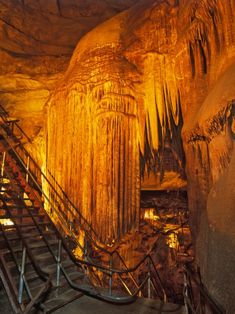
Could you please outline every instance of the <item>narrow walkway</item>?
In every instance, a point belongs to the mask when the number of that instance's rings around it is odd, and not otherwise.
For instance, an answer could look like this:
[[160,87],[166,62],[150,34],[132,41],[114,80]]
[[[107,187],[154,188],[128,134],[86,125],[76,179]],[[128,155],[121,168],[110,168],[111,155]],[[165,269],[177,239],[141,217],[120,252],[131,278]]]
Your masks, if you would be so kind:
[[0,310],[1,314],[12,314],[14,313],[11,307],[5,291],[3,287],[3,285],[1,281],[1,278],[0,281]]
[[174,314],[185,314],[185,310],[184,307],[174,304],[169,304],[171,303],[164,304],[159,301],[147,299],[139,299],[135,302],[131,304],[125,305],[115,305],[103,302],[98,300],[84,296],[75,301],[61,308],[54,313],[57,314],[165,314],[169,313]]

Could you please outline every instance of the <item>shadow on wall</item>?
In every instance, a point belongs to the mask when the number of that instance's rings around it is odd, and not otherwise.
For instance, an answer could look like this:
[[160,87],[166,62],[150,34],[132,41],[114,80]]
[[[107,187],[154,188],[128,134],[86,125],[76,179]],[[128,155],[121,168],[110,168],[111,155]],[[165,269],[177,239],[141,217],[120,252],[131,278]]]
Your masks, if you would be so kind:
[[213,186],[208,196],[207,203],[207,212],[205,212],[201,218],[201,224],[198,239],[199,240],[197,249],[199,256],[200,264],[203,280],[213,298],[229,313],[235,313],[234,293],[235,289],[235,203],[235,145],[234,145],[229,166],[220,177],[218,181]]

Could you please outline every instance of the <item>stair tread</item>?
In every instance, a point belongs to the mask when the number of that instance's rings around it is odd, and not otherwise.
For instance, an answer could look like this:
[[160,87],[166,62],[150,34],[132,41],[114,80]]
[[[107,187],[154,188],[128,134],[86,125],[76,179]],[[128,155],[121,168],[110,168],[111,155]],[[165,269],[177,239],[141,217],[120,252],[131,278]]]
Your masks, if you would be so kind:
[[[35,243],[34,241],[33,245],[30,245],[29,243],[29,248],[31,249],[35,249],[39,248],[46,247],[46,244],[44,240],[42,239],[41,238],[41,243],[37,242]],[[58,246],[58,240],[48,240],[47,238],[47,240],[49,243],[49,245],[55,245],[57,244]]]
[[37,227],[37,225],[47,225],[45,226],[51,225],[51,222],[37,222],[36,224],[32,223],[24,223],[26,224],[22,223],[23,224],[19,223],[14,224],[16,223],[13,224],[15,225],[2,225],[2,228],[5,229],[10,229],[18,227],[22,228],[24,227],[28,228],[26,227]]
[[[33,241],[37,240],[37,238],[41,238],[42,236],[37,232],[38,233],[33,233],[27,234],[29,233],[25,234],[23,232],[23,237],[24,239],[28,239],[32,238]],[[20,238],[17,232],[15,231],[11,231],[11,233],[9,234],[4,233],[7,235],[8,240],[17,240],[19,239],[20,241]],[[51,236],[49,235],[55,236],[55,233],[52,231],[45,231],[43,232],[45,236]],[[0,231],[0,235],[3,235],[3,233],[4,232]],[[0,240],[1,242],[1,238]]]
[[49,299],[45,302],[44,303],[45,309],[46,307],[46,312],[53,311],[54,311],[67,304],[83,296],[84,295],[80,292],[73,289],[69,289],[66,291],[57,297],[56,297]]
[[47,216],[43,214],[33,214],[32,216],[30,214],[16,215],[12,214],[8,215],[1,215],[0,213],[0,219],[15,219],[24,218],[28,218],[32,219],[32,217],[33,216],[34,217],[47,218]]

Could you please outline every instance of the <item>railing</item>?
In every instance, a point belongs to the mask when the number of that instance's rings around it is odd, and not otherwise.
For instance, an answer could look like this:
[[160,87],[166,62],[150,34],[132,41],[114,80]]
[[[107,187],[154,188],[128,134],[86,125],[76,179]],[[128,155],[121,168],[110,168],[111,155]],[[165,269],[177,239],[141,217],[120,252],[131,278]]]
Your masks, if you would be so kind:
[[[71,229],[76,230],[78,225],[81,226],[87,237],[92,242],[97,244],[98,241],[101,244],[100,249],[105,247],[105,243],[102,243],[102,240],[92,227],[90,223],[85,219],[79,209],[71,201],[56,180],[49,170],[47,172],[53,182],[53,184],[43,172],[35,160],[25,148],[21,141],[24,140],[24,144],[31,141],[27,135],[19,125],[17,120],[11,120],[8,114],[0,104],[0,117],[3,123],[0,126],[4,134],[2,134],[19,161],[25,172],[30,184],[30,180],[33,187],[36,188],[39,194],[43,195],[48,203],[57,212],[69,213],[65,218],[66,224],[68,227],[66,232]],[[41,186],[42,180],[50,190],[48,195],[42,190]],[[58,189],[61,193],[59,195]]]
[[[226,314],[226,311],[211,297],[206,288],[203,284],[201,280],[199,270],[197,273],[190,268],[189,266],[185,265],[184,280],[184,292],[183,290],[186,314]],[[196,288],[195,290],[192,286],[193,282]],[[197,294],[196,296],[195,291]]]
[[[91,242],[95,247],[108,255],[110,260],[109,268],[92,262],[87,255],[84,260],[74,258],[62,237],[61,244],[75,263],[87,267],[92,271],[96,269],[109,277],[109,296],[103,294],[100,298],[109,298],[112,296],[113,284],[113,278],[116,276],[120,281],[127,292],[132,296],[138,295],[147,281],[148,287],[148,297],[151,297],[151,287],[155,290],[156,294],[166,301],[166,294],[160,277],[150,254],[147,254],[134,268],[128,269],[120,255],[115,249],[108,250],[103,246],[97,244],[97,242],[102,243],[98,236],[77,208],[73,204],[52,176],[53,181],[57,188],[54,187],[44,173],[17,138],[13,130],[17,130],[27,141],[31,141],[15,121],[8,121],[8,114],[0,105],[0,116],[3,122],[0,126],[2,130],[2,135],[9,146],[9,153],[14,154],[14,159],[18,160],[25,175],[25,179],[32,188],[35,196],[43,207],[42,196],[51,207],[56,214],[60,221],[60,225],[66,233],[70,235],[86,256],[86,250],[79,242],[76,232],[76,225],[81,225],[85,233],[85,238]],[[134,278],[133,273],[145,264],[143,263],[147,263],[148,274],[140,285]],[[89,295],[93,295],[93,292],[77,287],[68,277],[66,272],[58,261],[59,257],[54,255],[55,261],[58,262],[58,267],[73,287]],[[112,263],[113,257],[116,254],[126,269],[123,270],[114,269]],[[129,276],[136,290],[132,292],[121,277],[124,274]],[[53,195],[47,195],[41,187],[41,180],[44,180],[50,188]],[[45,238],[49,250],[52,252],[49,244]],[[57,191],[58,186],[62,196]],[[67,212],[72,219],[68,220],[68,217]],[[60,233],[57,231],[58,237],[61,237]],[[129,300],[125,296],[124,301]],[[97,293],[94,295],[97,297]]]
[[[33,221],[45,243],[52,255],[57,265],[56,280],[56,284],[59,285],[61,271],[67,280],[71,287],[84,293],[85,294],[101,299],[117,303],[123,303],[130,302],[134,300],[136,296],[146,284],[151,285],[158,295],[158,290],[157,285],[160,285],[160,291],[163,287],[159,276],[156,269],[153,261],[150,255],[146,255],[135,267],[123,270],[116,269],[112,267],[107,267],[82,260],[74,258],[67,246],[63,238],[61,238],[60,233],[54,227],[59,239],[58,244],[58,254],[56,255],[52,249],[46,237],[38,225],[29,208],[27,213],[31,214]],[[74,283],[70,278],[63,266],[63,262],[61,258],[61,253],[62,247],[67,252],[74,264],[81,267],[82,266],[89,269],[91,272],[94,268],[98,271],[102,272],[103,276],[108,276],[109,280],[108,291],[105,293],[101,293],[98,286],[95,290],[93,286],[84,288]],[[140,284],[136,284],[135,291],[130,292],[125,283],[121,278],[122,275],[129,275],[133,277],[132,273],[144,266],[145,263],[148,263],[148,275],[144,278]],[[125,289],[130,295],[119,297],[113,294],[113,288],[117,288],[117,281],[115,286],[113,280],[114,276],[119,278]],[[21,303],[22,288],[24,277],[24,267],[25,255],[26,251],[23,250],[22,267],[20,271],[19,299],[17,300]],[[35,297],[30,304],[31,307],[36,301],[38,297]],[[9,180],[11,179],[8,173],[6,171],[5,175]],[[158,278],[159,282],[155,283],[153,279],[154,277]],[[149,287],[148,290],[148,297],[151,297],[151,292]],[[23,200],[23,196],[18,195],[20,196],[17,198]],[[30,250],[28,250],[29,257],[31,257]],[[164,300],[166,300],[166,296],[164,291]],[[13,216],[11,220],[14,220]],[[28,294],[30,295],[30,291]],[[39,295],[41,295],[41,291]],[[19,233],[20,236],[20,230]]]
[[[8,239],[5,230],[0,223],[0,229],[2,233],[14,263],[17,268],[19,276],[19,281],[18,292],[15,288],[15,282],[10,281],[8,283],[10,291],[11,292],[9,297],[12,304],[13,308],[17,309],[17,303],[19,305],[21,312],[25,314],[30,312],[33,307],[40,299],[51,287],[51,276],[47,273],[42,270],[38,265],[30,251],[27,244],[22,237],[20,229],[15,224],[16,231],[24,246],[22,250],[22,258],[21,263],[19,263],[14,251]],[[27,257],[29,258],[33,266],[35,271],[38,275],[45,283],[38,292],[36,296],[33,297],[30,291],[29,286],[25,277],[25,266]],[[2,265],[2,269],[7,273],[7,278],[12,278],[8,272],[8,268],[4,258],[3,253],[0,257],[0,261]],[[30,301],[29,301],[27,305],[23,304],[23,295],[24,287]],[[11,217],[10,211],[8,211],[9,217]]]

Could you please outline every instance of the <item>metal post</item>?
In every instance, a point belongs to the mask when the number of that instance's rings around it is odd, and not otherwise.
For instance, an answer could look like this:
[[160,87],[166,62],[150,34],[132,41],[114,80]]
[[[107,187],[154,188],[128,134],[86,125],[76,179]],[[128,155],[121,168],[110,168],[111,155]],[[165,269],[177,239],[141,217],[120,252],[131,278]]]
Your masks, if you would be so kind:
[[5,162],[6,156],[6,152],[4,150],[3,155],[1,169],[1,176],[2,178],[4,174]]
[[[88,260],[88,247],[87,238],[85,234],[84,237],[84,242],[83,251],[84,261],[87,262]],[[89,270],[88,266],[85,266],[84,269],[86,276],[89,276]]]
[[18,300],[19,304],[22,304],[22,300],[24,284],[24,273],[25,269],[26,253],[26,249],[24,246],[23,250],[22,259],[20,270],[20,278],[19,285],[18,296]]
[[60,278],[61,262],[61,256],[62,242],[63,241],[59,240],[58,247],[57,265],[56,281],[56,287],[59,287]]
[[110,272],[109,287],[109,294],[111,297],[112,293],[113,278],[113,273],[112,269],[113,265],[113,255],[111,255],[110,258]]
[[26,169],[27,169],[26,176],[26,181],[28,184],[29,176],[28,172],[29,170],[29,160],[30,162],[29,156],[27,156],[27,160]]
[[14,123],[15,125],[14,121],[11,121],[11,130],[14,135]]
[[151,279],[150,266],[150,262],[148,259],[148,279],[147,283],[148,291],[148,298],[151,298]]
[[184,296],[185,310],[185,314],[189,314],[188,299],[188,292],[187,277],[185,272],[184,275]]
[[88,249],[87,242],[87,238],[85,234],[84,239],[84,259],[87,263]]

